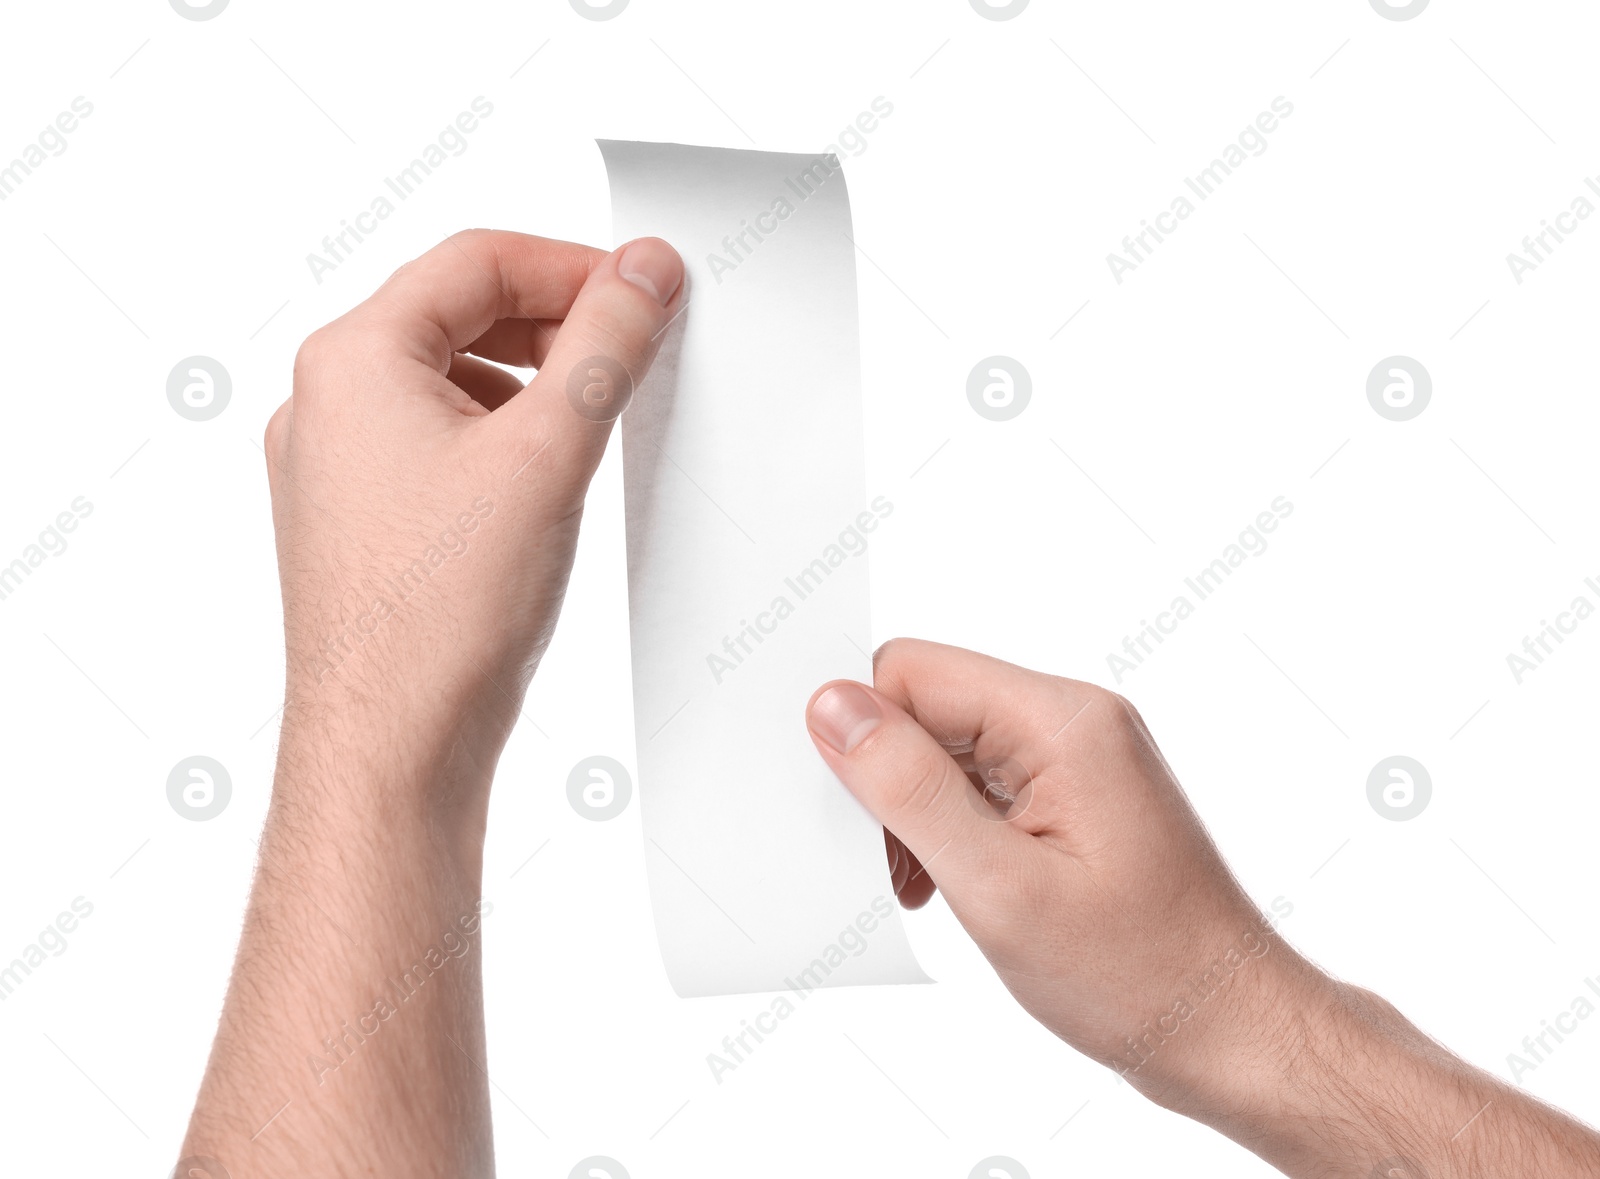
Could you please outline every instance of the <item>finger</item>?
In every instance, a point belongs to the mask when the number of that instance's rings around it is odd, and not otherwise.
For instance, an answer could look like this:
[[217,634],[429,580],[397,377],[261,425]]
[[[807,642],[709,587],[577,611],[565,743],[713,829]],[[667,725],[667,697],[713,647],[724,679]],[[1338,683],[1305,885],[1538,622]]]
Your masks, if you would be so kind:
[[891,833],[885,829],[885,835],[890,854],[892,884],[902,906],[908,910],[919,908],[926,904],[936,890],[931,879],[913,854]]
[[991,821],[980,812],[976,795],[966,777],[940,744],[901,708],[878,691],[850,681],[836,681],[818,690],[808,706],[807,721],[816,747],[841,781],[926,869],[925,874],[941,886],[987,874],[1008,854],[1007,843],[1024,837],[1005,824]]
[[898,897],[910,872],[910,854],[888,828],[883,829],[890,874],[891,886]]
[[663,331],[674,315],[684,275],[683,261],[672,247],[659,239],[645,238],[629,243],[597,264],[574,300],[534,381],[499,412],[500,429],[516,451],[535,445],[542,471],[558,486],[564,484],[582,493],[603,451],[612,421],[621,413],[654,358]]
[[462,351],[502,364],[526,368],[537,368],[543,365],[554,337],[560,326],[559,319],[500,319]]
[[917,860],[907,852],[911,869],[904,886],[898,893],[898,898],[902,907],[908,910],[916,910],[925,906],[937,890],[933,879]]
[[394,273],[375,294],[330,328],[337,333],[356,332],[445,373],[453,355],[487,333],[499,320],[514,319],[532,321],[564,318],[591,272],[606,255],[591,247],[505,231],[471,230],[452,236]]
[[873,656],[875,688],[916,719],[966,770],[980,774],[995,753],[1013,756],[1030,751],[1043,739],[1059,733],[1096,690],[1092,686],[1034,671],[966,649],[914,639],[897,638],[882,645]]
[[447,378],[486,410],[492,411],[522,391],[525,382],[496,365],[462,353],[454,353]]

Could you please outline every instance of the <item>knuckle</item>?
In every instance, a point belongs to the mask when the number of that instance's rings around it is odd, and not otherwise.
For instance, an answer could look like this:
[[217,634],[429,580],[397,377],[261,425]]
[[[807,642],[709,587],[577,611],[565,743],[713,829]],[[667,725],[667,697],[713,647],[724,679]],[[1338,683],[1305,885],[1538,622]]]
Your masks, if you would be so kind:
[[923,640],[898,636],[885,641],[873,652],[872,663],[875,673],[886,679],[893,680],[900,676],[927,645]]
[[894,637],[884,642],[873,652],[872,659],[874,667],[884,664],[892,665],[902,657],[906,646],[911,641],[902,637]]
[[392,290],[396,283],[415,273],[419,266],[427,255],[425,254],[417,257],[408,259],[394,268],[379,286],[378,290],[379,294]]
[[1130,728],[1136,731],[1148,731],[1141,713],[1127,697],[1113,693],[1114,702],[1119,706]]
[[1107,710],[1125,719],[1133,713],[1133,706],[1127,697],[1115,691],[1101,688],[1103,702]]
[[1076,730],[1080,741],[1086,742],[1097,748],[1111,750],[1126,744],[1135,727],[1136,714],[1127,700],[1117,693],[1094,685],[1075,683],[1068,683],[1065,693],[1073,708],[1081,710],[1079,718],[1071,724],[1069,731]]
[[314,376],[328,361],[334,350],[331,325],[325,325],[309,334],[301,344],[296,353],[293,366],[293,376],[297,384]]
[[460,250],[474,263],[482,267],[492,267],[491,274],[498,270],[498,263],[495,253],[493,231],[481,228],[465,228],[455,232],[440,246]]
[[267,421],[263,435],[263,449],[270,460],[280,460],[286,451],[292,416],[292,398],[282,403]]

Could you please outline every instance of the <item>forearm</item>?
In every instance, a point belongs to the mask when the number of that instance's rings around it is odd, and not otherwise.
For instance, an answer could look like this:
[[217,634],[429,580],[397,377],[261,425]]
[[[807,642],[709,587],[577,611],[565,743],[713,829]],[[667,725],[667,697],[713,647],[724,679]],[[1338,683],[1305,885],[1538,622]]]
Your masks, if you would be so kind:
[[[896,640],[877,651],[872,688],[843,681],[827,684],[812,699],[807,716],[818,754],[931,878],[1016,998],[1044,1025],[1154,1102],[1213,1127],[1298,1179],[1573,1179],[1600,1174],[1600,1135],[1472,1067],[1431,1041],[1379,998],[1331,978],[1284,941],[1274,927],[1294,906],[1279,896],[1265,914],[1251,901],[1224,862],[1140,716],[1129,702],[1094,685],[1048,676],[970,652],[913,640]],[[997,778],[1028,789],[974,806],[974,787]]]
[[1383,999],[1360,989],[1328,980],[1283,1027],[1284,1033],[1248,1069],[1259,1097],[1248,1105],[1195,1100],[1185,1111],[1240,1142],[1297,1179],[1389,1179],[1456,1179],[1534,1175],[1561,1179],[1600,1174],[1600,1137],[1592,1129],[1463,1061],[1426,1036]]
[[421,750],[415,732],[383,756],[370,756],[348,727],[299,715],[286,722],[274,793],[234,974],[183,1153],[221,1160],[235,1179],[291,1173],[478,1176],[493,1173],[481,996],[481,804],[488,769],[464,760],[443,741]]
[[[283,592],[288,694],[274,795],[232,982],[184,1153],[217,1160],[234,1179],[284,1175],[485,1176],[493,1171],[482,1007],[479,908],[483,835],[493,766],[520,712],[521,696],[553,629],[574,553],[584,494],[631,388],[610,390],[599,417],[570,400],[571,379],[597,361],[640,381],[682,302],[683,262],[666,242],[641,238],[612,253],[526,235],[474,229],[454,236],[396,272],[371,298],[306,339],[295,359],[293,395],[270,417],[263,438]],[[528,385],[501,366],[538,369]]]

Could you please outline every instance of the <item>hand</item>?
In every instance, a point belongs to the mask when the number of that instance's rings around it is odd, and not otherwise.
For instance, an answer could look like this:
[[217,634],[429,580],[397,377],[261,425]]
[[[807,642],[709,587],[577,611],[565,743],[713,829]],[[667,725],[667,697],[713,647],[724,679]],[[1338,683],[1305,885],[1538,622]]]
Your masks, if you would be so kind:
[[[184,1148],[183,1174],[214,1158],[236,1179],[294,1174],[420,1176],[493,1173],[481,978],[482,854],[489,783],[529,679],[551,636],[571,565],[584,496],[617,412],[646,368],[681,296],[682,262],[665,242],[642,238],[613,253],[511,233],[460,233],[397,272],[370,300],[308,339],[296,360],[293,395],[269,422],[265,440],[283,592],[289,675],[273,794],[234,974]],[[539,369],[529,385],[480,358]]]
[[[513,233],[473,230],[454,236],[396,272],[372,298],[308,338],[296,359],[293,394],[269,421],[265,439],[283,592],[288,665],[287,724],[306,709],[355,712],[368,734],[414,746],[460,735],[492,764],[555,624],[571,565],[586,490],[616,415],[649,365],[682,286],[682,261],[666,242],[641,238],[614,253]],[[529,385],[485,360],[539,369]]]
[[[1232,876],[1131,704],[1095,686],[1037,673],[964,650],[898,639],[881,648],[875,660],[876,690],[844,681],[825,687],[813,698],[808,719],[819,750],[841,779],[894,834],[890,865],[897,891],[912,907],[926,900],[936,885],[1013,994],[1034,1017],[1071,1045],[1158,1096],[1205,1073],[1217,1055],[1261,1043],[1260,999],[1278,989],[1313,985],[1319,974],[1285,944]],[[1174,1017],[1174,1005],[1186,996],[1191,1011]]]
[[1265,916],[1232,876],[1137,712],[1125,699],[1093,685],[1036,673],[961,649],[896,639],[875,656],[875,689],[843,680],[822,687],[809,703],[808,721],[817,749],[844,783],[891,832],[890,861],[896,891],[914,907],[938,889],[1016,999],[1045,1026],[1159,1103],[1212,1125],[1295,1176],[1591,1174],[1600,1166],[1600,1136],[1451,1056],[1375,995],[1332,979],[1292,949],[1273,928],[1293,908],[1280,897]]

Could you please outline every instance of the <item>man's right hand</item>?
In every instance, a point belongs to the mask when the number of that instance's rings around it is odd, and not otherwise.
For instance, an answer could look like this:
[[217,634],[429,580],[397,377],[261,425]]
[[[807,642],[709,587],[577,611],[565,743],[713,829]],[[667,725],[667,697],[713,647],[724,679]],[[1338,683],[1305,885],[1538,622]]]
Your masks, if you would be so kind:
[[913,908],[937,888],[1018,1001],[1054,1034],[1117,1072],[1157,1103],[1205,1121],[1295,1176],[1600,1174],[1600,1136],[1451,1056],[1376,996],[1326,975],[1286,943],[1273,927],[1292,907],[1280,898],[1264,916],[1231,874],[1139,715],[1126,700],[1097,686],[1034,672],[968,651],[919,641],[895,639],[875,655],[875,688],[842,680],[821,687],[807,709],[815,746],[841,780],[888,829],[895,890]]

